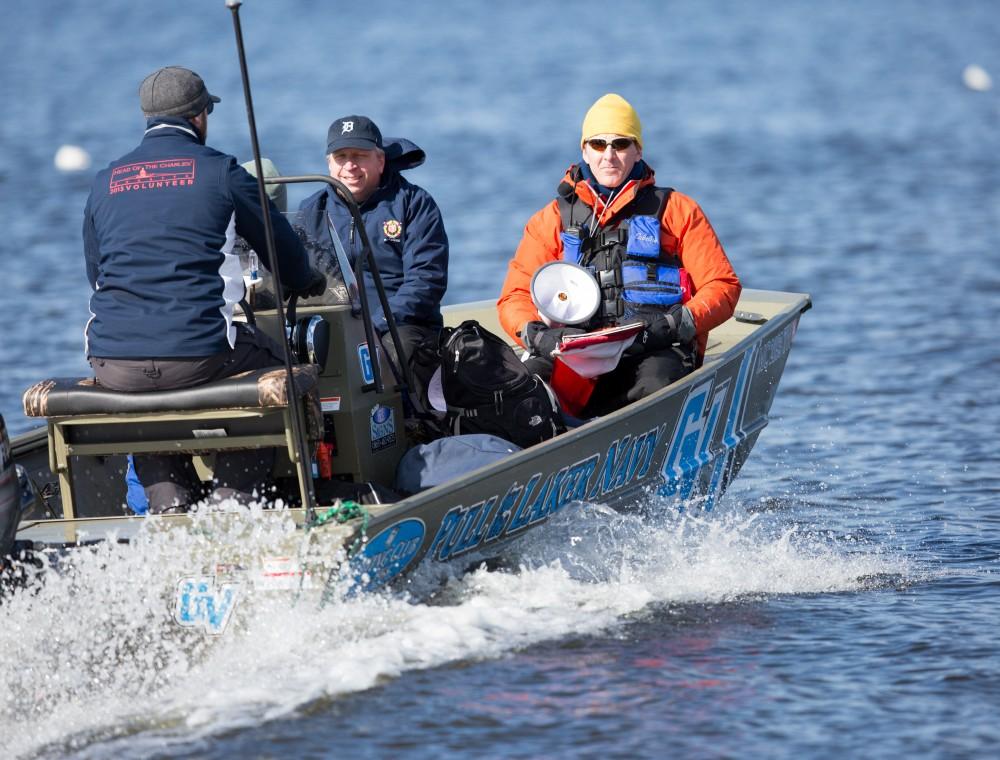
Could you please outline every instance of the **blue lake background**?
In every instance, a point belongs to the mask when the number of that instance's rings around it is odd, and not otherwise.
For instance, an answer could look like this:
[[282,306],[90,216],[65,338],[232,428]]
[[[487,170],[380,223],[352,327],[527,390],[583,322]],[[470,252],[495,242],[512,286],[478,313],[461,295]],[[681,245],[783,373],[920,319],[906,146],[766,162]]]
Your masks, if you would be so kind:
[[[0,755],[54,757],[699,757],[995,757],[1000,741],[1000,346],[1000,87],[979,93],[962,84],[964,67],[976,63],[1000,81],[1000,9],[995,2],[741,2],[321,3],[248,1],[241,10],[262,151],[287,175],[323,171],[326,128],[338,116],[359,112],[426,149],[428,162],[407,175],[437,198],[452,242],[448,303],[495,297],[527,217],[547,202],[578,151],[582,114],[599,95],[615,90],[634,104],[643,120],[645,155],[660,180],[702,203],[746,287],[809,292],[815,307],[803,317],[767,429],[720,509],[707,519],[681,515],[655,520],[615,516],[596,505],[523,546],[520,572],[473,574],[426,595],[361,601],[337,613],[281,617],[280,632],[212,652],[172,652],[167,661],[89,636],[107,594],[126,594],[128,573],[109,563],[73,606],[52,602],[43,624],[37,609],[8,608],[0,653],[0,689],[38,683],[35,699],[0,697]],[[21,391],[43,377],[86,373],[81,334],[89,313],[79,228],[92,174],[141,139],[138,82],[161,65],[188,65],[223,99],[209,120],[209,145],[251,159],[230,11],[219,2],[127,3],[22,3],[0,29],[0,222],[0,412],[15,435],[33,425],[20,412]],[[71,642],[78,658],[108,657],[115,667],[99,679],[52,677],[73,669],[51,649],[53,640]],[[94,164],[81,172],[59,172],[52,158],[66,144],[85,148]]]

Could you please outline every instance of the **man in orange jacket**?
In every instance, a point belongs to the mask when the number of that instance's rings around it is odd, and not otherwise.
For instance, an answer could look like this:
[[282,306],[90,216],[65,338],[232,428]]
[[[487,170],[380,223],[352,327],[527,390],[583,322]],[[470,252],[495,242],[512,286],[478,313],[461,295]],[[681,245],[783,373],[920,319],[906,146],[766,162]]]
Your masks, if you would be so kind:
[[[551,373],[553,352],[566,334],[642,320],[647,325],[615,370],[601,377],[585,413],[602,414],[641,398],[692,371],[702,360],[709,331],[732,317],[742,287],[710,223],[696,202],[675,190],[655,186],[653,170],[642,160],[642,127],[635,109],[617,94],[606,94],[595,102],[584,117],[581,140],[583,162],[570,167],[558,189],[558,197],[531,217],[509,268],[498,303],[499,320],[504,329],[531,353],[530,367],[544,376]],[[543,264],[564,259],[591,269],[601,288],[601,303],[595,316],[580,328],[550,327],[542,320],[529,292],[532,276]]]

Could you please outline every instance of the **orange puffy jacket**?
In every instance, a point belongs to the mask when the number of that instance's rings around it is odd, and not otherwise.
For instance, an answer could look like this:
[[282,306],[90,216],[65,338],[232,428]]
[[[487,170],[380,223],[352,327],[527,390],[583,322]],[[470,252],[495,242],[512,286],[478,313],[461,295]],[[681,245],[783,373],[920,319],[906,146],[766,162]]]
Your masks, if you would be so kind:
[[[741,285],[709,221],[695,201],[679,192],[673,190],[665,207],[660,226],[661,248],[677,256],[693,282],[694,295],[685,305],[692,314],[696,328],[699,360],[703,356],[709,331],[729,319],[734,312],[741,290]],[[534,272],[544,264],[562,258],[561,232],[563,228],[557,201],[554,200],[531,217],[507,273],[497,305],[499,320],[505,331],[522,346],[521,332],[527,322],[540,320],[540,316],[531,299],[530,284]],[[598,223],[605,227],[616,215],[627,216],[627,209],[640,189],[654,184],[654,173],[650,169],[641,180],[630,182],[599,215]],[[575,186],[578,199],[592,209],[604,204],[586,180],[573,181],[576,166],[571,166],[563,181]]]

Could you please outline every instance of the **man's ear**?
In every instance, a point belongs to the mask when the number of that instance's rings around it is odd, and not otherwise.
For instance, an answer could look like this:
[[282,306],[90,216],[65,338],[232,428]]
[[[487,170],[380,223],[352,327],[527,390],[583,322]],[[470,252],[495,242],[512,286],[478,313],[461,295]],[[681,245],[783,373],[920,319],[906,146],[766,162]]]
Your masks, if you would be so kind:
[[190,118],[190,120],[195,127],[201,137],[203,142],[207,139],[207,120],[208,116],[207,107],[202,112]]

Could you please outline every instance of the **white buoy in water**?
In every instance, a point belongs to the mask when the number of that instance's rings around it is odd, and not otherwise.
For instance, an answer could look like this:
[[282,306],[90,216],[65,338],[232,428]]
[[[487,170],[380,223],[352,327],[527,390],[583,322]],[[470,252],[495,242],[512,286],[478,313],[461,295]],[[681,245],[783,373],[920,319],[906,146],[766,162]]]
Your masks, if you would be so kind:
[[91,164],[91,158],[88,152],[79,146],[73,145],[63,145],[57,151],[54,157],[54,164],[57,169],[64,172],[73,172],[86,170]]
[[992,85],[992,81],[990,75],[981,67],[974,64],[967,65],[963,72],[963,82],[971,90],[983,92],[991,89]]

